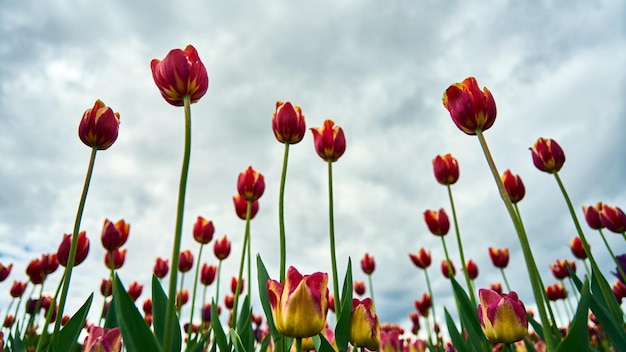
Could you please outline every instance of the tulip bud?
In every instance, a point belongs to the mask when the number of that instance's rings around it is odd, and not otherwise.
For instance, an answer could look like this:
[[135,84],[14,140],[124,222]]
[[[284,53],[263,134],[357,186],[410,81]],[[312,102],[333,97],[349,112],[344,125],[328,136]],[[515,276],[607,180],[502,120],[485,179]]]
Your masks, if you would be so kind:
[[56,252],[52,254],[43,254],[40,261],[41,268],[42,272],[46,275],[48,275],[55,272],[59,265]]
[[491,259],[494,266],[498,268],[506,268],[508,264],[509,260],[509,249],[507,248],[497,249],[498,248],[489,247],[489,254]]
[[424,293],[421,300],[415,300],[414,303],[415,308],[417,309],[422,316],[427,317],[429,316],[429,312],[432,305],[432,301],[430,296],[428,293]]
[[[617,255],[615,259],[617,260],[619,266],[622,270],[622,271],[626,272],[626,253],[624,254]],[[614,276],[618,278],[618,280],[622,282],[622,283],[626,283],[625,278],[622,276],[617,267],[614,269],[616,270],[611,272]]]
[[600,218],[602,223],[606,228],[615,233],[622,233],[626,232],[626,214],[618,207],[611,206],[607,205],[603,205],[600,214]]
[[366,298],[362,301],[353,297],[352,304],[352,311],[350,325],[349,342],[355,347],[363,347],[373,351],[378,350],[380,343],[380,325],[378,317],[374,311],[373,301],[369,298]]
[[524,198],[525,194],[525,187],[523,183],[521,178],[517,175],[513,174],[510,170],[506,170],[501,178],[502,182],[511,201],[514,204],[520,201]]
[[201,268],[201,271],[200,280],[203,285],[208,286],[212,284],[212,283],[215,279],[217,271],[217,267],[213,265],[210,265],[206,263],[204,263]]
[[208,221],[204,218],[202,216],[198,216],[195,225],[194,223],[193,234],[194,238],[198,243],[205,244],[209,243],[212,239],[215,231],[212,221]]
[[265,189],[264,176],[256,171],[250,166],[247,169],[239,174],[237,183],[237,187],[239,195],[245,200],[251,202],[257,201],[263,194]]
[[155,276],[159,278],[160,279],[164,277],[168,274],[169,270],[168,260],[166,258],[165,260],[159,257],[157,257],[155,263],[154,269],[153,271]]
[[431,264],[431,253],[423,248],[420,248],[417,253],[418,254],[409,254],[409,256],[412,262],[418,267],[422,269],[424,269],[428,268]]
[[153,313],[153,308],[152,299],[150,298],[146,298],[143,303],[142,308],[144,312],[145,315],[149,315]]
[[200,59],[196,50],[192,45],[188,45],[184,50],[178,49],[174,49],[169,52],[163,60],[153,59],[150,64],[153,78],[164,99],[170,104],[176,106],[184,106],[184,96],[189,96],[191,104],[197,102],[207,91],[209,82],[208,75],[205,67]]
[[442,207],[439,211],[429,210],[424,211],[424,220],[432,234],[439,236],[443,236],[447,234],[450,226],[448,217],[446,213]]
[[120,328],[104,328],[94,325],[88,329],[88,335],[85,339],[83,345],[83,350],[87,352],[117,352],[121,351],[122,345],[122,338]]
[[568,264],[575,273],[576,267],[575,262],[567,260],[558,259],[556,262],[549,265],[551,271],[557,280],[562,280],[570,276],[568,268]]
[[106,150],[114,143],[118,135],[120,117],[119,113],[114,113],[112,109],[99,100],[97,100],[92,108],[86,110],[80,122],[78,133],[81,140],[87,146],[100,150]]
[[564,285],[561,283],[556,283],[545,287],[546,293],[546,295],[550,301],[555,301],[561,299],[566,299],[567,297],[567,292],[565,289]]
[[354,292],[359,296],[360,296],[364,295],[366,290],[365,283],[364,281],[356,280],[355,280],[353,284]]
[[507,294],[499,294],[491,290],[485,289],[480,289],[479,292],[480,305],[478,307],[478,318],[487,339],[493,343],[512,343],[523,339],[528,333],[528,322],[524,305],[518,298],[517,294],[513,291]]
[[579,259],[583,259],[583,260],[587,258],[587,254],[582,243],[582,241],[579,237],[575,237],[571,240],[570,245],[570,247],[572,252],[575,257]]
[[[234,206],[237,216],[242,220],[246,220],[248,202],[240,195],[236,193],[233,197]],[[259,202],[255,200],[252,204],[251,208],[250,221],[254,218],[257,213],[259,209]]]
[[441,265],[441,269],[442,273],[446,278],[450,278],[450,276],[455,276],[456,272],[454,265],[451,260],[450,262],[450,266],[448,266],[448,261],[446,260],[442,260]]
[[321,332],[325,326],[328,307],[328,274],[318,272],[308,275],[302,275],[293,267],[289,267],[285,281],[282,283],[269,279],[266,285],[271,306],[274,323],[278,332],[287,337],[302,338],[314,336]]
[[226,296],[225,294],[224,301],[225,307],[228,309],[233,309],[234,305],[234,295],[232,294],[227,294]]
[[12,269],[13,265],[12,263],[7,266],[4,266],[1,262],[0,264],[0,282],[4,281],[9,275]]
[[585,219],[590,228],[598,230],[603,228],[604,226],[601,220],[600,214],[602,210],[603,206],[603,202],[599,202],[595,205],[591,206],[584,206],[582,207]]
[[437,155],[432,161],[434,172],[435,177],[438,182],[443,185],[451,185],[457,182],[459,175],[459,168],[458,164],[457,159],[450,154],[442,155]]
[[178,268],[180,272],[184,273],[190,270],[193,266],[193,255],[191,251],[189,250],[185,250],[180,252],[179,257],[179,263]]
[[12,286],[10,290],[10,296],[14,298],[21,298],[25,290],[28,285],[28,281],[23,282],[15,281],[14,281]]
[[306,129],[305,119],[299,106],[294,106],[289,102],[286,103],[278,101],[276,104],[276,110],[272,118],[272,129],[277,140],[282,143],[291,144],[299,143],[303,139]]
[[232,277],[231,280],[231,292],[234,294],[240,294],[243,292],[244,284],[245,281],[243,277],[240,282],[239,283],[237,279],[236,277]]
[[176,295],[176,306],[179,308],[188,303],[189,297],[189,293],[187,289],[183,289],[182,291],[178,291]]
[[225,259],[229,256],[231,249],[231,243],[229,239],[228,239],[226,235],[225,235],[220,239],[216,240],[214,244],[214,253],[216,257],[220,260],[224,260]]
[[346,142],[344,133],[342,128],[334,124],[332,120],[328,119],[323,122],[322,127],[309,129],[312,131],[314,144],[316,151],[321,158],[326,161],[335,162],[344,154],[346,147]]
[[482,91],[474,77],[468,77],[462,82],[451,85],[445,92],[442,99],[444,107],[448,110],[454,123],[460,130],[469,135],[475,135],[477,130],[484,131],[490,128],[495,121],[497,112],[494,98],[489,90],[485,87]]
[[101,293],[103,296],[104,297],[108,297],[112,295],[112,287],[113,283],[111,279],[102,279],[100,289]]
[[133,302],[136,301],[141,294],[144,286],[135,281],[130,284],[127,291],[128,291],[128,295],[129,295]]
[[114,224],[107,219],[105,219],[101,236],[101,241],[104,248],[108,251],[112,251],[120,247],[125,244],[128,238],[130,225],[126,223],[123,219],[118,221]]
[[469,278],[472,280],[476,279],[478,275],[478,268],[476,263],[471,259],[466,263],[466,266]]
[[35,259],[30,261],[26,269],[26,274],[28,275],[30,282],[35,285],[43,283],[46,277],[45,273],[43,273],[41,265],[41,259]]
[[[88,254],[89,250],[89,241],[84,230],[78,234],[78,242],[77,249],[74,261],[74,266],[77,266],[83,262],[86,258]],[[68,262],[70,252],[71,240],[72,236],[68,234],[65,234],[58,249],[57,254],[57,259],[60,265],[66,267]]]
[[554,173],[559,171],[562,167],[565,161],[565,154],[557,142],[551,139],[539,138],[531,149],[532,157],[534,165],[540,170],[549,173]]
[[503,293],[502,286],[503,285],[499,282],[494,282],[489,284],[489,289],[498,293],[501,294]]
[[[105,252],[104,261],[105,266],[109,269],[118,269],[122,267],[125,261],[125,258],[127,250],[125,249],[115,249],[117,250]],[[111,261],[111,255],[113,256]],[[113,267],[110,266],[113,265]]]
[[371,275],[375,269],[375,261],[373,256],[369,255],[369,253],[365,253],[362,259],[361,260],[361,267],[364,273],[368,275]]

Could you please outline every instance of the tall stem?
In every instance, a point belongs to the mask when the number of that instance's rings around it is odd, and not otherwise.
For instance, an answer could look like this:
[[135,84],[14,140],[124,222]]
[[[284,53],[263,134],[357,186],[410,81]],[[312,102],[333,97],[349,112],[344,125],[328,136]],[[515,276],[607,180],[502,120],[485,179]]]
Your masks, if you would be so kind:
[[[430,296],[431,305],[431,309],[433,324],[433,329],[436,324],[436,314],[435,310],[434,297],[432,293],[431,285],[428,273],[426,268],[424,268],[424,272],[426,280],[428,292]],[[432,339],[432,332],[430,328],[428,330],[429,341],[432,345],[433,344]],[[428,326],[428,317],[425,317],[427,324]]]
[[[68,294],[72,271],[74,266],[77,249],[80,225],[91,179],[96,157],[97,150],[96,148],[92,148],[90,159],[80,200],[74,224],[70,249],[67,265],[64,272],[63,279],[63,287],[61,293],[58,311],[58,317],[62,317],[63,315]],[[57,319],[55,323],[54,336],[56,336],[60,328],[61,319]]]
[[[254,202],[248,201],[247,203],[246,218],[246,222],[244,236],[244,240],[242,248],[242,253],[241,257],[237,281],[235,292],[233,309],[233,313],[231,321],[231,328],[235,329],[237,320],[238,300],[239,300],[241,283],[243,272],[244,264],[246,256],[246,251],[250,235],[250,223],[252,204]],[[250,278],[247,279],[250,280]]]
[[503,268],[500,268],[500,271],[508,293],[509,292],[511,291],[511,289],[506,276],[504,272]]
[[373,303],[375,307],[374,292],[372,280],[372,274],[368,274],[369,289],[370,293],[370,297],[372,301],[372,305]]
[[508,213],[514,225],[524,255],[533,293],[537,306],[542,324],[542,328],[548,349],[549,351],[556,349],[556,343],[553,336],[550,322],[547,316],[544,297],[544,290],[539,280],[537,267],[530,246],[529,242],[524,229],[521,224],[506,190],[503,184],[490,152],[483,134],[481,130],[476,130],[476,134],[478,138],[488,164],[498,188],[501,197],[504,203]]
[[190,160],[191,142],[191,127],[190,96],[184,96],[185,139],[184,142],[184,153],[180,180],[176,222],[174,236],[174,244],[172,250],[172,268],[170,278],[168,296],[169,298],[166,310],[165,327],[163,345],[163,351],[172,351],[174,331],[173,333],[176,310],[176,296],[178,268],[182,236],[182,230],[188,172]]
[[614,253],[610,247],[608,242],[606,239],[604,234],[600,228],[599,231],[604,243],[612,258],[621,277],[623,282],[626,282],[626,274],[619,263]]
[[473,305],[476,306],[477,304],[472,283],[468,272],[463,249],[457,217],[454,203],[450,185],[447,185],[447,189],[452,211],[453,219],[455,230],[456,238],[460,256],[463,271],[468,289],[470,293],[470,297]]
[[191,339],[191,334],[193,327],[193,320],[195,309],[195,303],[197,286],[199,275],[200,268],[200,264],[204,243],[201,243],[197,260],[196,265],[195,276],[193,288],[191,307],[190,319],[187,333],[188,339]]
[[283,162],[281,177],[279,197],[279,224],[280,246],[280,282],[284,282],[285,278],[286,268],[286,238],[284,220],[284,195],[286,178],[287,168],[289,149],[289,143],[285,143]]
[[341,316],[341,305],[338,284],[338,275],[336,259],[334,228],[333,194],[332,167],[332,161],[327,161],[328,165],[328,174],[329,196],[329,226],[330,242],[331,260],[333,279],[333,289],[336,315],[337,317]]

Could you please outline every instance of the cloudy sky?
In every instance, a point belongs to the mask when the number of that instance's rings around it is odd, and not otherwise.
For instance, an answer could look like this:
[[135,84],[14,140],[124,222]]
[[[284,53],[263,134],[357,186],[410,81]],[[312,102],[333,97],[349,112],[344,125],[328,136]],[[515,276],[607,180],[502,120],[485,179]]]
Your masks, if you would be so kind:
[[[14,264],[13,273],[0,287],[6,293],[13,280],[26,280],[24,268],[31,259],[56,250],[63,233],[71,232],[90,151],[77,137],[77,126],[83,112],[99,98],[121,114],[119,138],[111,148],[98,154],[82,224],[92,242],[90,257],[73,272],[69,312],[74,311],[107,274],[99,238],[103,219],[124,219],[131,224],[126,264],[119,272],[126,284],[136,280],[147,285],[140,300],[149,296],[148,285],[156,256],[170,258],[183,142],[183,111],[164,102],[153,82],[148,62],[165,56],[169,50],[194,44],[208,71],[210,82],[208,93],[192,108],[192,154],[185,213],[183,248],[198,250],[190,232],[198,214],[214,221],[217,236],[228,235],[233,241],[233,252],[223,265],[226,281],[237,272],[244,225],[233,212],[232,201],[238,173],[250,165],[265,175],[266,191],[252,229],[253,252],[261,255],[271,275],[278,277],[278,189],[284,147],[273,137],[270,121],[277,99],[300,105],[310,128],[330,117],[345,130],[347,153],[334,165],[335,217],[339,270],[343,273],[349,257],[355,265],[354,278],[366,280],[357,263],[366,251],[374,255],[377,267],[373,277],[377,310],[382,321],[400,323],[409,329],[408,314],[426,289],[423,273],[412,265],[407,255],[423,246],[433,252],[433,264],[429,270],[437,302],[455,311],[448,282],[440,275],[439,262],[444,258],[440,239],[430,234],[421,217],[425,209],[450,209],[446,189],[434,180],[431,161],[438,154],[452,153],[460,162],[461,178],[453,187],[466,258],[475,259],[480,269],[477,288],[502,279],[487,255],[488,246],[511,248],[511,263],[506,272],[512,285],[529,307],[533,300],[518,241],[476,139],[457,130],[441,103],[443,90],[470,75],[492,91],[498,107],[497,123],[485,134],[501,173],[508,169],[522,176],[528,192],[520,206],[532,246],[545,283],[555,282],[547,266],[558,258],[573,259],[568,244],[576,232],[553,177],[534,168],[528,149],[538,137],[555,138],[566,152],[567,160],[561,175],[582,221],[580,206],[603,202],[626,208],[625,172],[626,6],[618,1],[571,2],[564,6],[553,1],[468,3],[428,1],[245,2],[189,1],[175,5],[167,0],[138,3],[111,1],[94,6],[90,1],[58,1],[51,7],[32,2],[3,2],[0,6],[0,161],[0,262]],[[291,149],[286,192],[287,263],[305,272],[330,271],[326,166],[314,151],[310,133]],[[596,257],[607,275],[614,267],[600,236],[584,227]],[[607,238],[616,254],[626,252],[622,237],[606,232]],[[459,262],[454,236],[446,238],[454,262]],[[46,281],[45,292],[54,293],[59,271]],[[211,251],[204,251],[203,262],[216,263]],[[1,310],[9,303],[8,295],[1,295]]]

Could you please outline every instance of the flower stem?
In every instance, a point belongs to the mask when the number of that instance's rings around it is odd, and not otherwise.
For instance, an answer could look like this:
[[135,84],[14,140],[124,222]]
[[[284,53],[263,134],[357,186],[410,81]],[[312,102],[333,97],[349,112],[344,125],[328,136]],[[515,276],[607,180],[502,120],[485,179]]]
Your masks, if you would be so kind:
[[[231,328],[235,329],[236,328],[238,304],[240,293],[241,282],[243,274],[244,262],[245,262],[247,245],[249,240],[250,234],[250,220],[251,216],[252,202],[248,201],[246,213],[246,222],[244,234],[244,240],[242,248],[242,252],[239,269],[236,287],[235,292],[233,309],[233,313],[231,321]],[[247,279],[250,280],[250,278]]]
[[448,183],[447,189],[452,211],[453,219],[458,247],[463,270],[467,286],[470,293],[470,297],[473,305],[475,306],[477,305],[475,296],[473,286],[470,279],[465,260],[462,242],[461,240],[459,226],[450,185]]
[[193,326],[193,320],[195,309],[195,302],[197,286],[199,275],[200,264],[202,252],[203,251],[204,243],[201,243],[196,264],[195,276],[192,295],[191,308],[190,318],[187,333],[188,339],[191,339],[191,335]]
[[332,167],[332,161],[328,160],[328,174],[329,196],[329,226],[330,242],[331,260],[333,279],[333,289],[336,315],[337,317],[341,316],[341,305],[338,284],[338,275],[336,259],[334,228],[333,194]]
[[501,274],[507,290],[508,293],[509,291],[510,293],[511,289],[506,276],[504,272],[503,268],[500,268]]
[[182,230],[188,172],[190,160],[191,142],[191,126],[190,97],[188,94],[184,99],[185,134],[184,145],[184,151],[182,167],[179,188],[177,213],[174,237],[174,244],[172,250],[172,268],[170,278],[168,294],[169,298],[166,310],[164,338],[163,343],[163,350],[168,351],[172,350],[174,333],[172,330],[174,325],[176,308],[176,296],[178,268],[182,236]]
[[610,247],[608,242],[606,239],[604,234],[600,228],[599,231],[605,245],[616,265],[616,267],[621,277],[623,282],[626,282],[626,275],[624,271],[618,261],[614,253]]
[[280,246],[280,282],[284,282],[285,278],[286,268],[286,240],[284,220],[284,195],[286,178],[288,158],[289,152],[289,143],[285,143],[283,162],[281,177],[280,189],[279,196],[279,224]]
[[[428,273],[426,268],[424,268],[424,272],[426,280],[428,292],[430,296],[431,306],[431,312],[433,323],[433,328],[436,324],[436,317],[434,299],[432,292],[431,285]],[[428,329],[428,333],[429,341],[432,345],[433,344],[432,337],[432,332],[430,326]],[[428,322],[428,317],[426,317],[427,326],[429,325]]]
[[478,138],[488,164],[498,188],[499,192],[515,228],[524,256],[535,300],[537,305],[548,350],[553,351],[556,347],[556,343],[552,334],[551,324],[547,316],[544,297],[544,290],[537,275],[538,271],[525,230],[521,224],[506,190],[503,184],[490,152],[483,134],[481,130],[476,130],[476,134]]
[[302,350],[302,338],[296,338],[296,350],[297,352],[301,352]]
[[[74,266],[78,243],[79,231],[84,208],[95,162],[97,152],[97,148],[92,148],[89,163],[81,196],[75,220],[70,249],[67,265],[64,272],[63,279],[63,287],[61,293],[58,311],[58,317],[62,317],[63,315],[68,294],[72,271]],[[53,336],[56,336],[60,328],[61,319],[57,319],[55,323],[54,334]]]
[[373,303],[375,307],[374,294],[372,279],[372,274],[368,274],[369,289],[370,291],[370,297],[372,301],[372,305]]

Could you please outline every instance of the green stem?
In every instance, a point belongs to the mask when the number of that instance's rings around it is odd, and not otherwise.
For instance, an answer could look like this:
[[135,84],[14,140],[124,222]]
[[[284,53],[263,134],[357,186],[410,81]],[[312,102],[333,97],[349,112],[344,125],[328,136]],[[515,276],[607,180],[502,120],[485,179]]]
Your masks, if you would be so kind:
[[370,293],[370,297],[375,307],[374,295],[374,292],[372,279],[372,275],[370,274],[368,274],[369,288]]
[[[80,200],[75,220],[70,249],[68,260],[64,273],[63,287],[61,293],[58,311],[58,316],[59,318],[63,316],[65,306],[68,294],[72,271],[74,266],[77,249],[80,225],[86,200],[90,182],[92,176],[97,150],[96,148],[92,148],[90,159]],[[54,336],[57,336],[57,334],[60,329],[60,324],[62,319],[57,319],[55,323]]]
[[176,315],[176,296],[178,268],[182,236],[182,230],[188,172],[190,162],[191,142],[191,127],[190,96],[186,95],[184,99],[185,135],[183,160],[179,188],[176,222],[174,236],[174,244],[172,248],[172,262],[168,294],[169,298],[166,310],[163,346],[163,351],[171,351],[173,347],[173,340]]
[[[233,313],[231,321],[231,328],[235,329],[236,328],[238,304],[239,299],[241,282],[243,274],[244,262],[245,262],[247,245],[249,240],[250,234],[250,222],[252,203],[254,202],[248,201],[246,213],[246,222],[244,236],[244,240],[243,244],[237,281],[235,292],[233,309]],[[250,280],[250,278],[247,279]]]
[[302,338],[296,338],[296,350],[297,352],[301,352],[302,350]]
[[476,299],[470,277],[467,269],[460,233],[455,207],[452,194],[450,185],[447,185],[447,189],[452,211],[453,219],[455,230],[457,243],[458,247],[463,270],[467,286],[470,293],[470,296],[473,306],[477,306]]
[[604,234],[600,228],[599,232],[607,249],[609,252],[615,264],[618,271],[622,278],[622,281],[626,282],[626,274],[619,263],[614,253],[610,247],[608,242],[606,239]]
[[478,138],[488,164],[498,188],[501,197],[503,201],[517,233],[524,256],[535,300],[537,305],[548,350],[553,351],[556,347],[556,343],[550,327],[550,322],[548,319],[545,304],[544,295],[545,291],[540,282],[537,268],[526,233],[521,224],[506,190],[503,184],[490,152],[483,134],[481,130],[476,130],[476,135]]
[[281,177],[279,197],[279,224],[280,246],[280,283],[284,282],[285,278],[286,268],[286,238],[284,220],[284,195],[288,161],[289,149],[289,143],[285,143],[283,162]]
[[508,293],[509,291],[510,293],[511,289],[509,283],[502,267],[501,269],[500,267],[500,271]]
[[330,243],[331,259],[333,279],[333,290],[335,306],[335,313],[337,317],[341,316],[341,305],[339,291],[338,276],[335,245],[334,226],[333,194],[332,166],[332,161],[327,161],[328,165],[328,174],[329,196],[329,227]]
[[[575,212],[569,196],[557,172],[553,173],[565,200],[578,233],[591,265],[591,270],[594,276],[598,277],[602,276],[602,273],[594,258],[587,240],[583,232]],[[610,287],[603,285],[599,285],[605,301],[608,302],[615,299]],[[623,312],[619,312],[615,310],[614,305],[608,304],[610,310],[614,317],[620,321],[623,321]]]
[[185,273],[182,273],[181,275],[179,289],[178,288],[178,293],[179,293],[181,298],[180,303],[176,302],[177,313],[180,320],[181,309],[182,311],[183,299],[183,293],[184,283]]
[[222,264],[222,260],[219,260],[217,275],[216,285],[215,300],[216,304],[220,303],[219,302],[219,294],[220,280]]
[[195,302],[197,287],[198,280],[199,276],[200,262],[204,244],[202,243],[201,242],[199,252],[196,264],[195,276],[193,288],[191,307],[190,319],[188,327],[187,335],[190,340],[191,336],[191,335],[193,327],[193,320],[195,309]]
[[431,309],[433,320],[433,328],[436,324],[436,314],[435,310],[434,297],[432,292],[431,285],[428,273],[426,267],[424,270],[427,286],[427,288],[430,296],[431,304]]

